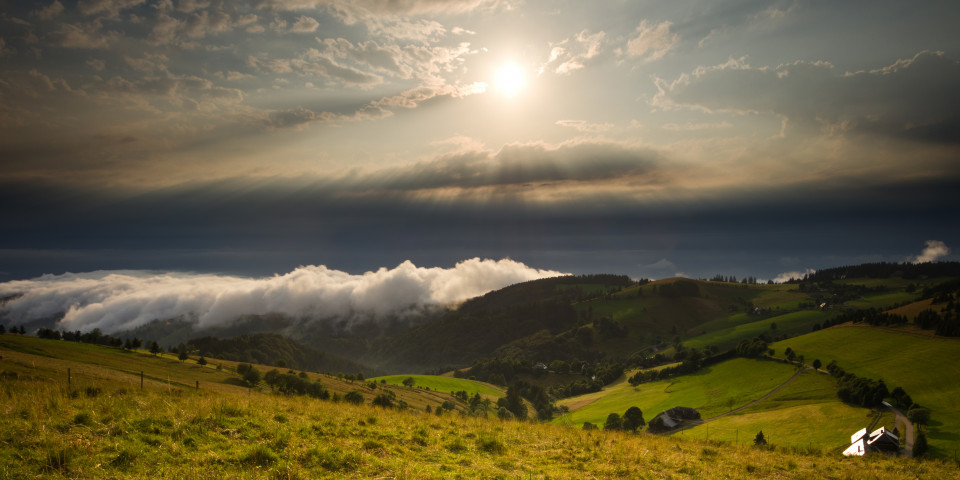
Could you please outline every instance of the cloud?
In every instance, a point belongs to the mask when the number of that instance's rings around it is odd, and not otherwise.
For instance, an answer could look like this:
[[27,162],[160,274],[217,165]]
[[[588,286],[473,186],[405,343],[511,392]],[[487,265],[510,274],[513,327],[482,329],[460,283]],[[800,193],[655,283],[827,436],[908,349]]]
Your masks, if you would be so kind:
[[581,120],[560,120],[554,123],[560,126],[571,128],[584,133],[597,133],[609,130],[615,125],[608,123],[592,123]]
[[319,22],[315,19],[311,17],[304,16],[300,16],[293,24],[290,29],[291,32],[300,33],[311,33],[317,30],[319,26]]
[[606,33],[602,31],[593,34],[588,30],[583,30],[575,36],[551,45],[551,50],[547,61],[539,69],[541,74],[547,71],[563,75],[583,68],[593,59],[600,56]]
[[796,271],[784,272],[779,274],[773,278],[773,283],[784,283],[796,279],[802,279],[806,275],[816,273],[816,270],[807,268],[805,271]]
[[104,14],[109,17],[113,18],[118,17],[121,11],[130,8],[143,4],[147,0],[79,0],[77,3],[77,9],[84,15]]
[[730,112],[739,114],[768,113],[783,117],[790,127],[809,132],[835,135],[856,134],[875,134],[936,143],[957,143],[960,139],[960,99],[954,86],[960,83],[960,61],[949,58],[941,52],[923,51],[911,58],[898,60],[890,65],[867,71],[838,73],[830,63],[801,61],[770,67],[752,67],[743,59],[732,59],[721,65],[700,67],[670,83],[657,81],[660,92],[651,103],[662,108],[685,108],[716,112]]
[[937,240],[926,240],[926,246],[922,252],[911,261],[916,264],[923,263],[934,262],[943,257],[950,254],[950,250],[944,242]]
[[678,34],[671,34],[670,29],[672,22],[666,21],[656,24],[643,19],[636,29],[634,36],[628,40],[626,47],[618,53],[632,57],[640,57],[643,62],[650,62],[662,58],[678,43],[680,38]]
[[62,3],[58,0],[54,0],[51,4],[41,8],[35,11],[34,15],[43,20],[48,20],[53,18],[60,14],[64,9]]
[[655,151],[613,142],[584,140],[552,145],[538,142],[509,144],[496,151],[479,149],[462,151],[406,166],[386,169],[359,176],[352,180],[352,188],[359,190],[390,192],[442,191],[451,189],[460,191],[481,190],[489,188],[500,189],[547,187],[556,184],[575,184],[588,185],[612,181],[627,180],[638,183],[656,182],[660,172],[661,160]]
[[101,25],[99,21],[95,21],[90,23],[80,24],[71,24],[67,23],[61,24],[57,30],[52,33],[52,38],[57,45],[68,48],[91,49],[103,49],[112,45],[120,38],[120,34],[116,32],[100,32]]
[[2,304],[0,313],[14,324],[62,316],[54,327],[69,330],[87,330],[98,328],[108,333],[137,327],[158,319],[183,318],[193,321],[200,328],[224,325],[244,315],[275,313],[316,320],[343,319],[351,322],[384,321],[415,313],[427,308],[454,304],[512,284],[564,274],[559,272],[535,269],[510,259],[494,260],[474,258],[457,263],[453,268],[421,268],[407,260],[394,268],[355,275],[321,266],[300,267],[286,274],[265,278],[244,278],[231,276],[135,271],[104,271],[78,274],[46,275],[37,278],[0,284],[0,296],[21,295]]

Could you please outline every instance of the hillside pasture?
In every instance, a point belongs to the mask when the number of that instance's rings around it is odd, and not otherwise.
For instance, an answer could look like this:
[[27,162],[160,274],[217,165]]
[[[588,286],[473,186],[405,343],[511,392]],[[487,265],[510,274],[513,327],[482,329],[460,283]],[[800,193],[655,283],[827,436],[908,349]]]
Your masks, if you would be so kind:
[[956,405],[960,394],[960,339],[915,335],[890,329],[875,328],[867,326],[846,327],[834,327],[780,342],[771,346],[781,352],[788,347],[805,356],[806,360],[820,359],[825,365],[834,359],[844,370],[862,377],[884,380],[890,390],[900,385],[912,398],[914,402],[931,409],[932,413],[928,433],[928,441],[933,454],[952,458],[955,451],[960,451],[960,410]]
[[372,378],[369,380],[374,382],[402,386],[405,379],[412,378],[414,381],[413,389],[422,388],[440,392],[448,393],[464,391],[469,395],[480,394],[484,396],[492,397],[496,398],[501,397],[505,394],[503,389],[487,383],[473,380],[443,376],[429,375],[392,375]]
[[[739,341],[753,338],[763,333],[767,332],[777,335],[785,334],[790,335],[796,335],[809,332],[815,324],[821,323],[836,314],[832,312],[815,310],[806,310],[770,317],[754,317],[754,321],[712,331],[684,341],[687,347],[702,348],[708,345],[714,345],[721,349],[734,348]],[[770,328],[773,322],[777,327],[775,331]]]
[[793,375],[794,369],[788,365],[775,362],[737,358],[705,368],[694,374],[661,381],[646,383],[633,387],[625,379],[606,387],[601,391],[562,400],[557,405],[569,407],[570,412],[554,420],[554,423],[579,426],[588,421],[601,427],[609,413],[623,414],[630,406],[637,406],[643,411],[645,420],[649,420],[659,413],[675,406],[684,406],[696,408],[706,418],[734,409],[761,397]]
[[[836,453],[847,446],[851,434],[870,425],[875,416],[874,411],[844,404],[837,398],[835,382],[830,376],[808,370],[795,380],[769,398],[738,412],[674,434],[686,438],[707,439],[747,445],[752,444],[756,434],[762,430],[768,443]],[[894,415],[887,413],[876,426],[884,425],[893,429]]]

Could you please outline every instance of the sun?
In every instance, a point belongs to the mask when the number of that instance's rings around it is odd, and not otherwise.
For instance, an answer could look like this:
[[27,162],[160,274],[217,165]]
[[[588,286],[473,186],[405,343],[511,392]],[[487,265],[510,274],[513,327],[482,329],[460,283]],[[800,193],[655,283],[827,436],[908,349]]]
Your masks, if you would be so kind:
[[507,96],[514,97],[524,88],[526,82],[524,72],[518,65],[512,63],[508,63],[501,66],[497,72],[495,84],[497,90]]

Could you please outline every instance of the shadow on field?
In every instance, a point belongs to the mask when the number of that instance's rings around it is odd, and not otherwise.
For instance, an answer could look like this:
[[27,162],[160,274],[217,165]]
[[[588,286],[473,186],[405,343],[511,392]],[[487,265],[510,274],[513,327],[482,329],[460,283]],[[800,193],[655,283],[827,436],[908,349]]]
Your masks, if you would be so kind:
[[223,380],[222,383],[235,386],[246,387],[247,385],[241,379],[237,378],[230,377]]

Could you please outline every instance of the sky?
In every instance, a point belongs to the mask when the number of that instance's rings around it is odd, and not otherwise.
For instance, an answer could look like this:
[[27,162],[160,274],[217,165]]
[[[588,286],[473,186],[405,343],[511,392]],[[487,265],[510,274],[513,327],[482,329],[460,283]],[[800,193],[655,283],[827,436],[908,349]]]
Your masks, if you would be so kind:
[[625,274],[635,278],[753,276],[768,280],[792,272],[875,261],[958,260],[950,248],[960,243],[960,36],[955,30],[960,7],[956,1],[809,1],[257,0],[63,0],[28,2],[0,0],[0,283],[46,278],[92,280],[120,270],[135,278],[175,278],[261,279],[321,268],[356,278],[368,272],[456,271],[464,261],[491,260],[510,271]]

